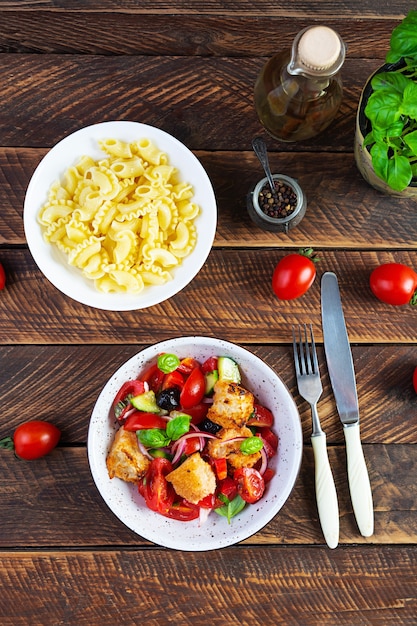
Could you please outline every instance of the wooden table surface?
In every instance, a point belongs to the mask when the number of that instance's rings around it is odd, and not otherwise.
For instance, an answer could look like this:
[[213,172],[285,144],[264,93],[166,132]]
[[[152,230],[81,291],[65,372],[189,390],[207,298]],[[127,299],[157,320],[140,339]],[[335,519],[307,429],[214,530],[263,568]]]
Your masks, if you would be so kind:
[[[410,379],[417,363],[416,314],[411,307],[391,307],[375,299],[368,288],[369,272],[381,262],[398,261],[417,268],[417,203],[383,196],[366,184],[356,168],[353,153],[356,108],[365,79],[383,62],[392,30],[410,9],[408,0],[359,0],[327,2],[252,0],[171,0],[84,0],[0,1],[0,259],[7,272],[7,288],[0,293],[0,389],[2,401],[1,436],[11,435],[18,423],[34,417],[55,422],[63,432],[58,448],[39,461],[24,462],[0,450],[0,619],[2,626],[214,624],[321,625],[382,625],[417,624],[417,399]],[[92,407],[109,376],[130,356],[158,340],[190,334],[212,335],[246,346],[276,370],[293,394],[302,420],[304,443],[301,470],[292,494],[279,514],[261,531],[237,546],[201,553],[170,551],[148,542],[125,527],[106,506],[92,481],[86,453],[86,438]],[[41,275],[26,245],[22,219],[25,190],[36,166],[55,143],[83,126],[109,120],[133,120],[156,126],[175,136],[196,154],[212,179],[218,205],[218,226],[213,248],[203,268],[184,290],[167,302],[136,312],[107,312],[80,305],[62,294]],[[320,309],[320,275],[329,269],[338,275],[357,377],[362,439],[374,497],[375,535],[366,539],[359,534],[352,511],[347,483],[344,439],[325,367],[320,413],[340,499],[340,546],[328,550],[321,533],[315,501],[310,409],[297,393],[290,342],[292,323],[312,322],[320,358],[324,362]],[[339,113],[329,129],[313,140],[290,145],[273,141],[263,132],[253,107],[253,83],[264,62],[278,50],[290,46],[295,34],[309,24],[322,22],[337,29],[349,48],[343,69],[344,97]],[[300,226],[287,234],[270,234],[255,227],[246,215],[245,198],[249,185],[260,179],[260,166],[250,147],[253,136],[261,134],[267,139],[273,169],[296,177],[308,196],[308,211]],[[269,287],[273,267],[285,254],[309,245],[319,252],[318,277],[307,295],[294,301],[278,301]]]

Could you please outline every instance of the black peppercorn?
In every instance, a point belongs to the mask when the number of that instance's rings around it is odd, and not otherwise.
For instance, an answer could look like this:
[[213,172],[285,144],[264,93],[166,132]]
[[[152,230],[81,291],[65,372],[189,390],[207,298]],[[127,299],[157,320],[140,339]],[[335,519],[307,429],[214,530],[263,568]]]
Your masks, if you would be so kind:
[[266,215],[272,218],[281,218],[288,217],[295,210],[297,203],[297,195],[293,189],[281,181],[277,180],[274,180],[275,191],[273,193],[268,183],[263,186],[259,193],[258,202],[261,209]]

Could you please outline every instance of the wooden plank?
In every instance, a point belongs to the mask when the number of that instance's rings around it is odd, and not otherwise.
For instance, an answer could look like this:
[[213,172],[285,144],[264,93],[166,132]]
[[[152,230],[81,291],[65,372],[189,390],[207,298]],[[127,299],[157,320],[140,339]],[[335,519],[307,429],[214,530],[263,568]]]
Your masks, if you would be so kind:
[[84,306],[63,295],[43,277],[27,250],[3,250],[1,257],[8,276],[7,288],[2,292],[0,314],[0,343],[48,344],[91,343],[151,343],[175,336],[200,334],[218,336],[232,341],[252,344],[289,343],[291,339],[291,324],[312,323],[318,340],[322,340],[320,306],[320,275],[327,270],[333,271],[338,275],[350,341],[354,343],[395,343],[414,344],[416,340],[415,313],[410,305],[396,308],[376,300],[369,288],[370,270],[381,263],[395,261],[414,267],[416,255],[414,251],[378,251],[368,252],[316,250],[321,256],[318,279],[303,297],[288,301],[277,300],[270,286],[274,266],[286,252],[267,249],[213,249],[204,266],[190,284],[178,294],[165,302],[142,311],[109,312]]
[[[274,171],[290,175],[297,179],[307,196],[307,213],[300,225],[287,233],[271,233],[258,228],[250,219],[246,210],[246,196],[263,174],[258,161],[253,152],[216,151],[212,152],[199,151],[195,153],[208,173],[215,193],[218,209],[218,221],[214,247],[242,247],[299,248],[308,245],[319,248],[381,249],[385,247],[395,250],[416,248],[417,214],[415,201],[408,198],[395,200],[395,219],[388,219],[393,209],[393,199],[376,191],[364,181],[357,168],[352,154],[305,153],[289,154],[274,150],[274,145],[267,139],[270,149],[270,162]],[[37,165],[46,153],[46,149],[0,148],[0,199],[3,219],[0,237],[0,243],[4,245],[21,245],[26,243],[22,218],[24,199],[28,183]]]
[[[126,361],[148,344],[93,345],[5,345],[0,347],[0,392],[3,420],[0,438],[11,434],[22,421],[32,416],[53,421],[62,429],[61,445],[80,445],[86,442],[89,419],[94,405],[107,380]],[[361,432],[363,443],[406,444],[417,444],[417,409],[416,396],[412,386],[412,373],[417,364],[415,344],[405,345],[353,345],[352,350],[356,373],[361,420]],[[256,345],[246,344],[248,349],[262,359],[277,372],[296,401],[299,410],[305,443],[309,445],[311,430],[311,414],[309,406],[299,396],[296,385],[291,345]],[[330,385],[322,346],[318,344],[318,353],[321,369],[323,392],[319,405],[320,418],[330,445],[344,445],[344,439]],[[99,332],[94,338],[99,342]]]
[[301,547],[290,551],[282,548],[226,549],[212,553],[180,553],[158,550],[141,551],[47,552],[2,553],[0,563],[2,594],[0,613],[4,626],[36,626],[55,623],[80,626],[146,623],[150,626],[179,623],[192,626],[236,624],[247,626],[256,623],[278,626],[319,626],[351,626],[355,624],[378,626],[414,625],[417,608],[416,552],[412,547],[374,547],[372,551],[372,568],[369,567],[369,551],[353,547],[348,550],[334,550]]
[[136,10],[119,13],[115,22],[114,12],[84,10],[59,12],[53,9],[44,9],[10,11],[0,8],[1,29],[0,34],[0,51],[23,53],[68,53],[117,55],[124,54],[153,54],[157,49],[159,55],[216,56],[271,56],[285,47],[290,48],[295,36],[303,27],[324,21],[339,33],[347,45],[349,58],[385,58],[392,30],[399,22],[403,15],[375,16],[363,16],[362,10],[347,18],[336,12],[324,16],[320,14],[321,2],[312,13],[290,15],[272,5],[269,15],[260,11],[255,18],[237,10],[227,15],[197,14],[191,6],[185,19],[183,13],[170,6],[170,19],[160,12],[140,11],[144,2]]
[[[266,59],[262,57],[226,58],[126,56],[11,54],[2,56],[2,125],[0,131],[0,146],[48,148],[72,132],[90,124],[117,119],[138,121],[156,126],[174,135],[192,150],[224,150],[247,151],[250,147],[252,137],[262,129],[253,104],[253,84]],[[370,74],[381,65],[380,60],[347,59],[343,70],[344,84],[344,99],[336,118],[329,128],[317,138],[296,144],[276,144],[274,150],[352,153],[356,110],[362,88]],[[32,87],[36,75],[36,90]]]
[[[89,469],[85,448],[59,446],[49,456],[29,463],[16,458],[10,451],[0,451],[2,522],[0,526],[0,545],[4,548],[21,549],[25,547],[40,548],[57,547],[85,548],[93,546],[152,545],[125,526],[107,507],[94,484]],[[338,494],[340,518],[340,545],[370,544],[417,544],[417,488],[415,482],[417,467],[417,451],[415,445],[397,445],[363,444],[372,487],[375,515],[375,532],[371,538],[364,538],[359,533],[352,510],[347,481],[345,445],[329,445],[329,457]],[[319,522],[315,498],[313,453],[310,444],[305,444],[301,470],[292,494],[280,512],[259,532],[243,543],[254,545],[325,545]]]
[[134,14],[185,14],[229,16],[235,14],[241,14],[255,16],[261,15],[297,16],[315,15],[333,17],[337,15],[342,15],[348,18],[365,16],[371,18],[382,16],[386,17],[401,16],[408,12],[410,8],[408,0],[395,0],[387,6],[376,3],[375,0],[354,0],[348,3],[342,0],[332,3],[326,0],[317,4],[313,12],[311,4],[306,0],[290,7],[282,1],[261,0],[254,3],[249,0],[235,0],[227,2],[220,0],[212,0],[208,3],[201,0],[178,0],[171,2],[164,0],[143,0],[139,6],[136,0],[73,0],[69,2],[65,0],[14,0],[0,0],[0,7],[6,11],[14,11],[18,10],[30,12],[48,9],[59,13],[78,12],[126,12]]

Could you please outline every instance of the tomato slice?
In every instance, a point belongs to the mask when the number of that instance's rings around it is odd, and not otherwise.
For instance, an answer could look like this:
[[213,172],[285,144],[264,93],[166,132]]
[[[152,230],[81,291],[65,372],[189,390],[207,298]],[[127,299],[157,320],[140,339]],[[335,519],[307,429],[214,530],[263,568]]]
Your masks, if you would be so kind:
[[222,495],[226,497],[230,502],[236,497],[237,493],[237,485],[235,481],[229,476],[223,480],[219,482],[218,488],[217,495]]
[[274,417],[271,411],[265,407],[254,402],[254,412],[252,416],[246,424],[251,425],[258,427],[271,427],[274,422]]
[[119,421],[122,421],[126,412],[132,407],[128,399],[130,396],[135,396],[144,393],[145,389],[144,383],[139,380],[129,380],[123,384],[114,398],[112,406],[114,414]]
[[200,367],[195,367],[190,374],[187,379],[181,392],[180,399],[180,403],[183,409],[188,409],[201,402],[204,396],[205,390],[205,379]]
[[165,515],[165,516],[178,521],[191,521],[197,519],[199,516],[199,507],[191,504],[184,500],[177,501],[179,502],[174,502]]
[[157,393],[160,389],[162,385],[165,375],[158,367],[156,363],[145,370],[145,372],[140,376],[140,380],[147,383],[150,389]]
[[149,413],[136,410],[130,414],[125,421],[124,426],[125,430],[130,431],[135,431],[145,429],[153,429],[151,428],[166,429],[167,421],[161,417],[153,413]]
[[263,495],[265,488],[265,483],[263,478],[259,471],[253,468],[244,467],[242,468],[238,468],[234,473],[234,479],[236,483],[238,493],[245,502],[252,504],[258,501]]
[[174,370],[174,371],[167,374],[165,376],[162,383],[162,390],[169,389],[175,387],[182,389],[184,385],[184,378],[182,374],[178,370]]
[[204,420],[207,415],[208,410],[210,405],[208,403],[200,402],[194,406],[187,408],[186,414],[191,416],[191,423],[195,425],[199,424]]
[[184,448],[183,453],[188,456],[200,450],[200,437],[196,436],[197,437],[191,437],[186,439],[184,443]]
[[161,514],[166,516],[173,504],[175,499],[175,492],[171,484],[167,482],[166,477],[173,469],[170,461],[165,458],[154,458],[151,462],[146,474],[145,485],[145,500],[148,508]]
[[264,481],[265,485],[270,482],[270,481],[273,477],[275,474],[274,470],[270,469],[272,468],[267,468],[264,473],[263,476]]
[[213,356],[205,360],[201,367],[203,373],[208,373],[214,371],[218,369],[218,358]]
[[258,432],[264,444],[264,449],[268,457],[268,458],[272,458],[276,454],[278,446],[279,440],[277,435],[270,429],[265,427],[266,428],[260,428]]

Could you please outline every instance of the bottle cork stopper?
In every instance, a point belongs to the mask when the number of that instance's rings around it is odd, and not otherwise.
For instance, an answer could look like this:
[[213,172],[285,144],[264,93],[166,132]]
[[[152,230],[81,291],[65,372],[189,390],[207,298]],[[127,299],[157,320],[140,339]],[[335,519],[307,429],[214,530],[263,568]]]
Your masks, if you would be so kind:
[[309,29],[301,36],[298,47],[298,54],[301,61],[305,66],[317,71],[327,69],[334,65],[338,59],[341,51],[341,43],[339,38],[335,31],[326,26],[317,26]]

